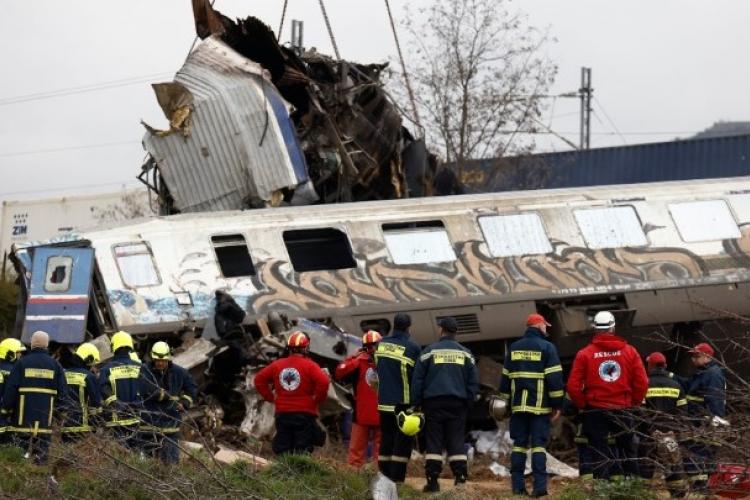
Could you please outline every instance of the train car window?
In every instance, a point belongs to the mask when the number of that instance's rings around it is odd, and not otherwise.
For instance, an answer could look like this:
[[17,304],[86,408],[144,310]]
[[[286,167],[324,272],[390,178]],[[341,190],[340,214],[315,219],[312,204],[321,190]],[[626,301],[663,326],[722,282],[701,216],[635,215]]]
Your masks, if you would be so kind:
[[70,289],[71,277],[71,273],[73,262],[72,257],[66,256],[52,256],[47,259],[47,263],[44,286],[44,290],[48,292],[65,292]]
[[456,256],[448,235],[441,221],[422,221],[405,223],[387,224],[382,225],[385,242],[388,250],[394,263],[398,265],[423,264],[456,261]]
[[118,268],[123,282],[125,286],[132,288],[155,286],[160,284],[161,280],[154,263],[152,254],[148,245],[144,243],[129,243],[125,244],[116,245],[113,250]]
[[644,246],[649,244],[635,210],[630,206],[612,207],[576,210],[574,214],[579,227],[588,247],[594,249]]
[[356,264],[348,237],[344,232],[334,228],[320,228],[316,229],[294,230],[283,231],[283,239],[293,267],[295,271],[300,272],[355,268]]
[[492,216],[484,216],[477,218],[492,257],[501,257],[551,253],[553,249],[548,238],[539,215],[534,213],[527,214]]
[[252,276],[256,276],[256,271],[250,255],[246,241],[243,235],[239,234],[232,234],[228,235],[222,235],[212,236],[211,240],[222,275],[228,278],[233,277]]
[[669,210],[683,241],[688,242],[715,241],[742,237],[737,224],[729,208],[724,200],[708,200],[669,204]]

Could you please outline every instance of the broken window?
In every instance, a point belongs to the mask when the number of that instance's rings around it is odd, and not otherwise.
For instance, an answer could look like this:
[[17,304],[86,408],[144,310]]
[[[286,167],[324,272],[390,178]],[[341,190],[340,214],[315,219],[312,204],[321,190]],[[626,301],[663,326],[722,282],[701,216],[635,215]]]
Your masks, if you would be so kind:
[[372,319],[362,320],[360,323],[360,329],[364,334],[368,331],[373,330],[379,332],[383,336],[388,335],[391,329],[391,323],[388,319],[384,318],[378,318],[376,319]]
[[159,285],[161,281],[155,266],[150,248],[146,243],[128,243],[114,246],[114,253],[118,268],[124,285],[128,287],[134,288]]
[[52,256],[47,259],[44,290],[48,292],[65,292],[70,289],[71,277],[71,273],[73,262],[72,257],[66,256]]
[[442,222],[438,220],[426,221],[392,224],[386,224],[382,226],[385,242],[388,250],[394,263],[398,265],[421,264],[444,262],[450,262],[456,260],[456,256],[447,233]]
[[593,249],[644,246],[649,244],[635,210],[630,206],[611,207],[580,210],[573,211],[575,218],[588,247]]
[[493,257],[501,257],[551,253],[553,249],[547,236],[540,217],[535,213],[514,215],[488,216],[479,217],[478,221],[489,249],[490,253]]
[[231,234],[229,235],[222,235],[212,236],[211,239],[220,269],[223,276],[228,278],[232,277],[251,276],[256,275],[256,271],[250,255],[246,241],[243,235],[239,234]]
[[724,200],[708,200],[673,204],[669,204],[669,210],[683,241],[688,242],[714,241],[737,238],[741,237],[737,224],[729,208]]
[[343,232],[334,228],[320,228],[316,229],[292,230],[283,232],[283,239],[293,267],[295,271],[300,272],[355,268],[356,264],[347,235]]

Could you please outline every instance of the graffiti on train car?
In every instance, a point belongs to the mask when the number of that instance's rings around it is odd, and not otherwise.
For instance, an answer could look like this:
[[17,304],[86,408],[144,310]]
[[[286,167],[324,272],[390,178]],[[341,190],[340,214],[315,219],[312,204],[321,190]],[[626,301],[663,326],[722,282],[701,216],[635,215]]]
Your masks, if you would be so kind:
[[[289,263],[266,255],[257,256],[255,276],[235,279],[228,291],[252,314],[264,314],[273,309],[291,311],[310,311],[345,308],[374,304],[417,303],[436,300],[542,292],[553,296],[633,290],[663,286],[686,286],[720,277],[720,269],[686,249],[666,247],[648,248],[625,248],[594,250],[553,240],[554,252],[547,255],[495,258],[488,255],[483,241],[466,241],[454,245],[457,261],[416,265],[395,265],[387,256],[382,242],[361,239],[352,241],[359,267],[353,269],[308,273],[293,272]],[[172,280],[175,288],[191,290],[193,304],[191,308],[180,307],[174,297],[152,297],[127,290],[109,290],[108,297],[122,324],[145,324],[207,318],[214,307],[213,284],[199,278],[215,268],[214,256],[198,251],[183,257],[177,274]],[[727,256],[722,258],[726,272],[750,267],[750,226],[742,228],[742,239],[723,242]]]

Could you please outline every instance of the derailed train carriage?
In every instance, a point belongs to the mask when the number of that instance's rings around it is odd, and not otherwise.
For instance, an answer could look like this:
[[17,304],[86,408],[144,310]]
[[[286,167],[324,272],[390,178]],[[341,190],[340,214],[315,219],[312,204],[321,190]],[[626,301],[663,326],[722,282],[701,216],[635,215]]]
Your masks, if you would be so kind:
[[525,316],[536,309],[552,318],[554,336],[563,357],[570,357],[587,339],[591,315],[604,309],[616,311],[620,332],[662,332],[672,341],[730,313],[750,315],[750,177],[725,179],[440,197],[155,217],[81,232],[63,239],[15,247],[13,259],[23,285],[17,320],[19,335],[26,341],[36,328],[48,331],[54,341],[70,344],[120,329],[148,336],[178,336],[188,331],[200,331],[213,315],[216,289],[229,293],[248,313],[244,323],[251,333],[258,319],[274,310],[292,317],[327,319],[355,334],[366,328],[388,329],[394,312],[408,311],[413,319],[413,337],[423,345],[437,339],[436,318],[451,315],[459,321],[458,339],[479,353],[499,357],[505,340],[521,335]]

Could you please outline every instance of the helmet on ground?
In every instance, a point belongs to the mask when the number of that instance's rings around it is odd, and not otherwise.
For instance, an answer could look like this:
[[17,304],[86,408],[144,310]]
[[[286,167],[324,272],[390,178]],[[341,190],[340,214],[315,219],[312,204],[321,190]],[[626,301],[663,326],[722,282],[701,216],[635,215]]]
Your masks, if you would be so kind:
[[362,340],[363,345],[375,344],[381,341],[382,337],[379,332],[373,330],[369,330],[363,335]]
[[119,331],[112,335],[111,342],[112,351],[115,352],[119,349],[123,347],[129,347],[130,349],[134,349],[134,345],[132,337],[130,334],[124,331]]
[[422,413],[416,412],[408,412],[400,411],[397,416],[397,423],[402,433],[408,436],[414,436],[420,432],[424,425],[424,417]]
[[86,365],[90,366],[100,362],[100,354],[98,348],[94,344],[86,342],[81,344],[76,351],[76,355],[82,359]]
[[171,360],[171,350],[168,344],[164,341],[160,341],[155,343],[152,347],[151,352],[151,357],[153,361],[158,359],[163,360]]
[[291,348],[305,348],[309,347],[310,342],[308,337],[305,333],[298,331],[294,331],[290,336],[287,341],[287,346]]
[[508,414],[508,401],[498,396],[491,396],[489,400],[489,412],[493,419],[499,422],[505,418]]
[[594,320],[594,328],[597,330],[609,330],[615,327],[615,320],[614,316],[611,312],[607,311],[600,311],[595,315]]
[[27,350],[23,343],[19,340],[15,338],[6,338],[0,342],[0,359],[13,362],[17,360],[18,354],[19,353]]
[[139,364],[143,363],[142,362],[138,355],[135,351],[131,350],[129,354],[129,358]]

